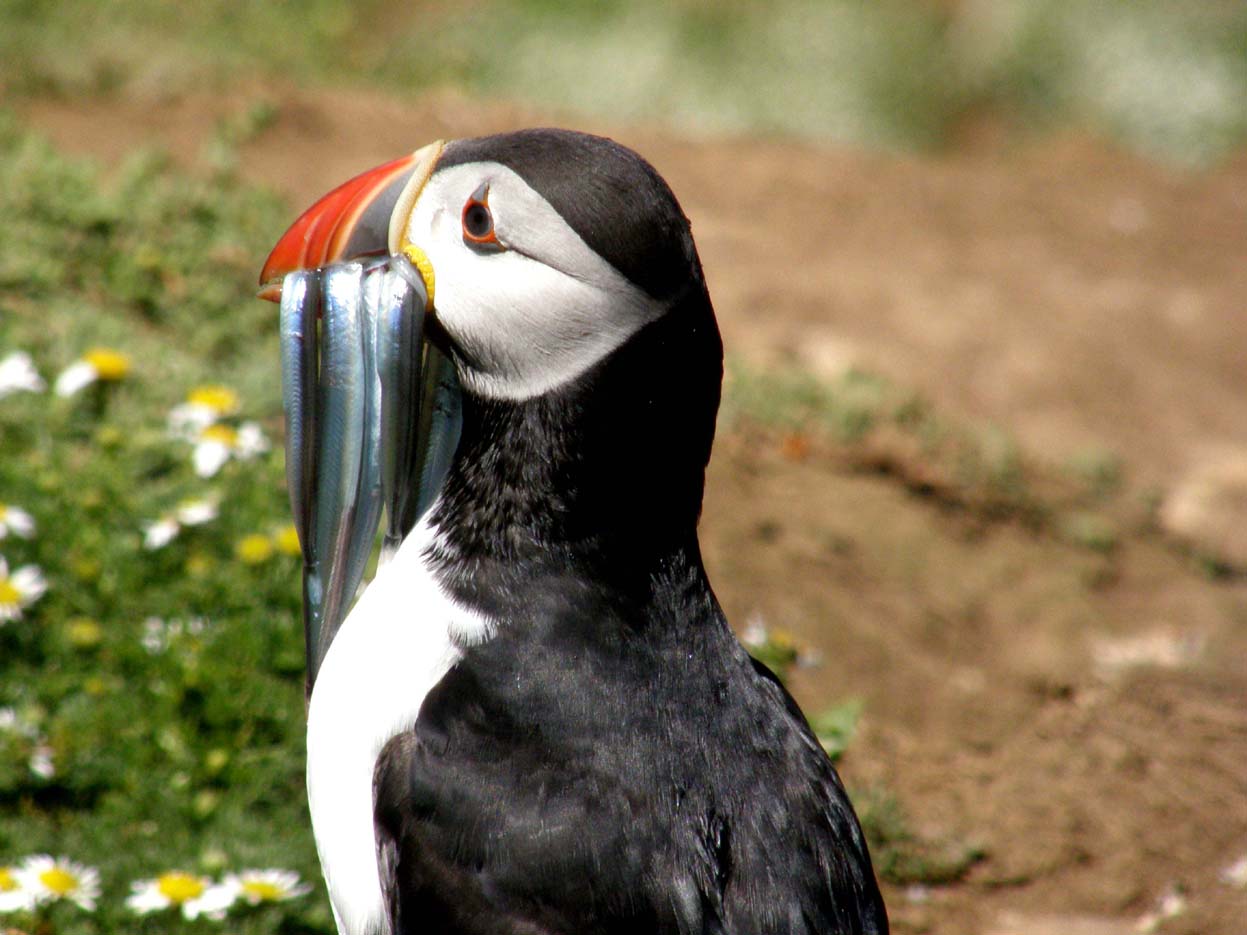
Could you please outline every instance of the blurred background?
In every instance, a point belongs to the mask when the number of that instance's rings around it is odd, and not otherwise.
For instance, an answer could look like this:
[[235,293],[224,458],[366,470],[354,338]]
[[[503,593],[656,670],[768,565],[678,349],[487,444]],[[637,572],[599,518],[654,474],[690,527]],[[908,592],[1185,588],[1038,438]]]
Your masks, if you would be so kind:
[[[1247,6],[1239,0],[778,0],[367,2],[0,0],[0,922],[27,933],[161,931],[332,932],[303,802],[298,558],[286,517],[274,308],[251,297],[265,253],[304,206],[345,178],[431,141],[547,123],[604,133],[640,151],[670,181],[693,225],[728,351],[725,393],[701,533],[708,566],[728,615],[752,650],[784,675],[837,762],[862,815],[898,933],[1242,933],[1247,906]],[[239,894],[224,920],[189,919],[199,892],[247,869],[294,870],[306,884]],[[126,900],[145,879],[165,884],[164,907],[143,915]],[[29,864],[40,853],[63,856],[70,883]]]

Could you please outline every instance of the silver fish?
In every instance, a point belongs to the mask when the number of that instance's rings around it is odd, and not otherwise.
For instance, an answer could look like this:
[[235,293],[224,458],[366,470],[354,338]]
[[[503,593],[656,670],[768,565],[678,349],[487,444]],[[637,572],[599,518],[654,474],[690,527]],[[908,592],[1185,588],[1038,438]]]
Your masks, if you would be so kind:
[[330,645],[359,588],[375,545],[382,512],[387,515],[381,560],[389,558],[435,498],[449,468],[461,432],[461,403],[453,363],[439,350],[426,343],[423,325],[427,301],[424,282],[404,256],[358,261],[288,274],[282,286],[281,331],[287,470],[292,512],[304,556],[303,583],[309,693]]
[[381,389],[377,371],[376,324],[379,312],[380,299],[387,268],[383,265],[365,269],[360,307],[359,336],[364,355],[362,429],[362,444],[358,470],[358,483],[351,528],[344,559],[345,567],[342,583],[342,616],[358,590],[375,542],[382,507],[381,492]]
[[361,333],[363,269],[359,262],[326,268],[323,273],[322,346],[317,398],[315,545],[313,556],[313,594],[319,597],[321,618],[315,624],[313,638],[308,647],[309,677],[313,680],[346,611],[346,592],[347,558],[356,512],[364,438],[364,409],[366,394],[364,346]]
[[286,276],[282,287],[280,321],[283,397],[286,418],[285,465],[292,515],[303,557],[303,619],[306,643],[309,648],[308,663],[311,672],[311,651],[319,625],[319,594],[309,590],[309,586],[319,588],[315,575],[317,549],[313,530],[316,482],[316,433],[318,354],[317,321],[321,304],[321,278],[318,270],[292,272]]
[[432,504],[446,477],[459,442],[462,426],[462,393],[453,361],[434,345],[426,345],[424,359],[424,376],[422,380],[416,458],[418,482],[415,488],[413,525]]
[[414,304],[424,295],[422,285],[418,292],[399,263],[408,263],[403,257],[388,274],[383,292],[383,303],[377,318],[377,367],[381,384],[383,450],[381,476],[387,519],[381,559],[387,562],[414,524],[407,506],[418,471],[415,467],[417,455],[417,425],[414,417],[418,412],[422,366],[423,306]]

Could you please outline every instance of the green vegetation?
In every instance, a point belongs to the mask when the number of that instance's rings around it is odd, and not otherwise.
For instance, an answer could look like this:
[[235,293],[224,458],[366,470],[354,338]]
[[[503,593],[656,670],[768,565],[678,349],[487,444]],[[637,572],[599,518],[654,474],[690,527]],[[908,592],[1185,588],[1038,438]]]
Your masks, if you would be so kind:
[[810,724],[823,748],[832,760],[838,760],[846,751],[856,732],[863,706],[861,699],[851,699],[823,710],[810,718]]
[[864,831],[869,840],[875,870],[882,879],[898,884],[947,884],[961,879],[973,864],[987,856],[981,848],[952,839],[927,837],[915,831],[905,810],[892,794],[882,789],[854,790],[853,799]]
[[307,0],[301,3],[211,0],[185,7],[152,0],[10,0],[0,12],[0,81],[11,94],[71,94],[125,91],[162,95],[252,78],[369,83],[409,92],[445,85],[611,120],[666,121],[685,129],[721,132],[765,132],[904,148],[939,146],[969,120],[991,115],[1032,128],[1073,124],[1092,127],[1150,155],[1183,164],[1204,164],[1224,156],[1247,136],[1247,6],[1237,3],[1183,5],[1161,0],[1004,0],[953,5],[906,0],[783,0],[773,3],[636,0],[483,0],[469,4],[396,4],[379,0]]
[[[270,438],[280,429],[273,308],[251,296],[256,263],[288,214],[275,199],[223,176],[204,180],[173,172],[158,156],[138,156],[107,182],[87,163],[67,160],[5,118],[0,121],[0,210],[6,218],[6,243],[0,255],[0,359],[24,350],[49,388],[0,396],[0,502],[31,514],[35,529],[25,538],[13,527],[0,542],[12,584],[19,568],[40,568],[47,591],[0,625],[0,868],[37,852],[62,854],[100,869],[102,892],[94,913],[63,902],[0,920],[45,932],[74,933],[220,928],[220,922],[175,923],[167,914],[139,919],[123,906],[132,882],[177,869],[214,877],[245,868],[282,867],[319,879],[303,794],[302,639],[298,613],[298,559],[290,553],[280,454],[271,451],[233,457],[208,479],[193,469],[194,444],[168,432],[167,416],[196,386],[226,386],[216,431],[224,439],[245,420],[257,420]],[[330,932],[332,924],[325,901],[307,898],[240,911],[230,923],[234,932]],[[64,399],[49,384],[86,354],[98,365],[99,379]],[[182,521],[172,540],[158,548],[150,525],[167,516]],[[207,501],[218,515],[205,521],[186,501]]]
[[836,379],[818,380],[808,374],[757,370],[736,359],[727,365],[721,419],[726,426],[744,425],[783,433],[788,440],[800,439],[799,445],[780,443],[781,449],[802,452],[814,442],[821,452],[853,470],[892,477],[914,494],[983,521],[1014,521],[1080,547],[1108,555],[1116,548],[1120,526],[1143,524],[1147,510],[1126,499],[1122,465],[1114,454],[1100,449],[1083,453],[1065,465],[1050,464],[1022,452],[1013,436],[997,426],[972,424],[936,411],[926,400],[876,374],[851,369]]
[[835,381],[821,381],[803,372],[756,371],[739,360],[728,361],[723,404],[723,418],[729,423],[741,419],[790,430],[810,430],[830,432],[838,441],[846,443],[860,441],[889,416],[888,409],[894,409],[896,418],[906,418],[906,411],[900,410],[911,401],[898,399],[896,389],[880,376],[854,369],[848,371]]

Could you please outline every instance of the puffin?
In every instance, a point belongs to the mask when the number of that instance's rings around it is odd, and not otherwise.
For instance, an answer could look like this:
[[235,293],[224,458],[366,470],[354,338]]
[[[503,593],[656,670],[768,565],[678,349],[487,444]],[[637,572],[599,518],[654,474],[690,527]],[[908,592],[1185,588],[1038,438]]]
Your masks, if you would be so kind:
[[[354,935],[883,935],[889,924],[863,832],[838,774],[784,684],[737,641],[708,581],[697,532],[720,395],[724,350],[689,222],[667,183],[642,156],[610,139],[570,130],[539,128],[429,145],[350,180],[309,208],[275,246],[261,273],[261,296],[281,302],[288,481],[303,549],[308,672],[307,791],[314,836],[338,932]],[[384,540],[374,577],[362,582],[384,515]]]

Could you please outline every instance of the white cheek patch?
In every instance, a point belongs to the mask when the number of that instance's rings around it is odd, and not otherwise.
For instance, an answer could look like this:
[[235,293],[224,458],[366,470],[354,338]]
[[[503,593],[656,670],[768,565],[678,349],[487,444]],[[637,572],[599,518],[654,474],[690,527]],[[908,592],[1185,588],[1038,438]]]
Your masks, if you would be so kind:
[[[472,359],[473,367],[461,376],[475,391],[494,398],[521,399],[543,394],[583,373],[664,312],[667,306],[649,297],[586,245],[550,204],[510,169],[496,163],[469,163],[436,172],[420,196],[408,225],[407,237],[426,252],[436,273],[436,314],[443,326]],[[501,252],[482,252],[463,242],[460,220],[463,205],[482,182],[489,183],[489,202],[499,240],[508,248]]]

